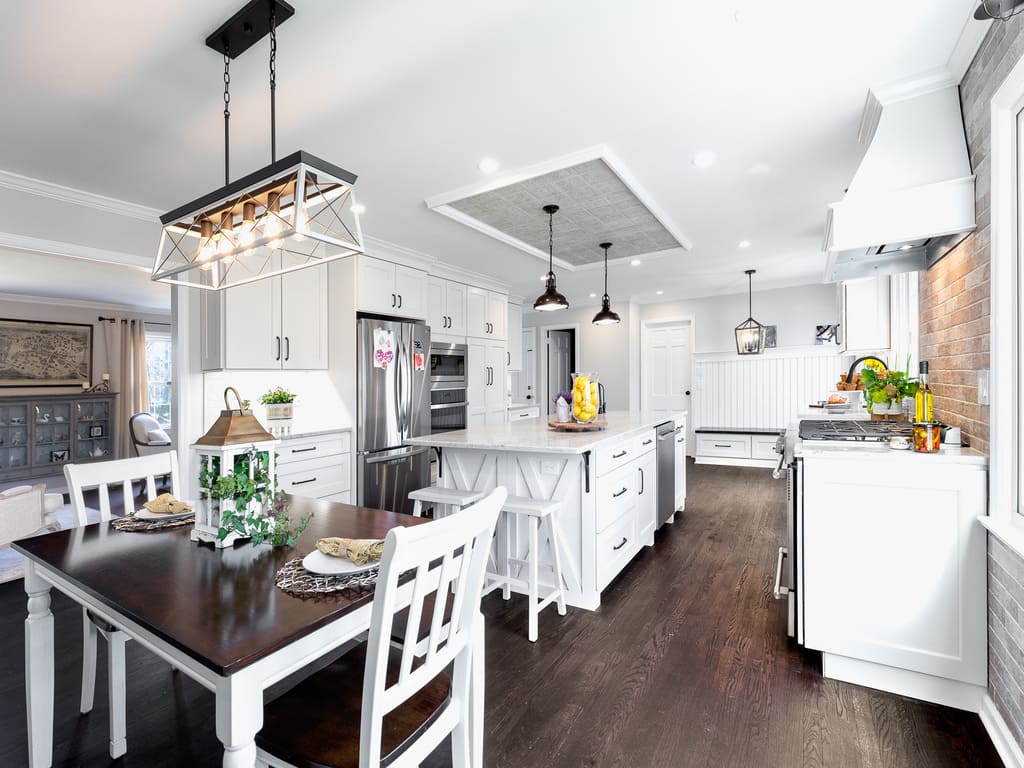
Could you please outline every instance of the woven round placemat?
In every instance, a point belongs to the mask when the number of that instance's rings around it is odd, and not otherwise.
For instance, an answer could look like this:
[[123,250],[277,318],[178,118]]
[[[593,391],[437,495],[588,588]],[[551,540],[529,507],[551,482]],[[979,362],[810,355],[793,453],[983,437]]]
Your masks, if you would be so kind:
[[297,596],[316,595],[354,589],[359,590],[375,587],[378,575],[378,567],[352,575],[320,575],[309,572],[302,565],[303,558],[295,558],[285,563],[277,573],[275,579],[276,586],[289,593]]
[[188,517],[168,521],[150,520],[138,518],[131,516],[112,519],[110,525],[118,531],[139,532],[151,532],[172,529],[192,525],[195,521],[194,514]]

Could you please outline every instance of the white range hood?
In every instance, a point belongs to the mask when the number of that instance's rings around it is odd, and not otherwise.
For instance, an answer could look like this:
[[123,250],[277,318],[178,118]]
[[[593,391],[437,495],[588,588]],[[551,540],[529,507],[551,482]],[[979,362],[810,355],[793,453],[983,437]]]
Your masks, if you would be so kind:
[[862,119],[860,140],[870,145],[842,201],[829,206],[824,247],[828,254],[825,282],[925,269],[962,241],[975,227],[975,179],[970,166],[957,85],[944,84],[921,94],[884,99],[870,91]]

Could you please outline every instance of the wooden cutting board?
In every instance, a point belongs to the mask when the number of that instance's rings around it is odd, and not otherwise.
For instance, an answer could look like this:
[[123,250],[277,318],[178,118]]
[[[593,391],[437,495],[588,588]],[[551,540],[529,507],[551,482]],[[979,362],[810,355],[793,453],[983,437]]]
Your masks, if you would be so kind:
[[557,431],[572,432],[580,432],[597,431],[607,428],[607,422],[603,420],[595,420],[588,423],[579,423],[574,421],[564,422],[548,421],[549,428]]

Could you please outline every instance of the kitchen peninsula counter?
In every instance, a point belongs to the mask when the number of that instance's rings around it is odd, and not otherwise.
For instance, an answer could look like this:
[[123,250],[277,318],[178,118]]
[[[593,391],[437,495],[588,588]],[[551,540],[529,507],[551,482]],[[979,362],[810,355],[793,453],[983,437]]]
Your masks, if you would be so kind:
[[[656,426],[668,421],[685,427],[686,411],[613,411],[602,415],[608,426],[603,430],[579,433],[550,430],[547,416],[523,419],[501,425],[483,426],[407,439],[406,445],[436,448],[439,456],[438,483],[440,487],[488,492],[503,485],[511,496],[560,501],[561,505],[553,519],[560,548],[565,599],[571,605],[592,610],[600,606],[600,593],[644,546],[653,544],[657,513]],[[511,531],[513,554],[526,552],[525,524]],[[550,570],[543,565],[551,562],[549,547],[542,543],[540,578],[551,585]],[[505,527],[499,522],[494,551],[504,552]]]

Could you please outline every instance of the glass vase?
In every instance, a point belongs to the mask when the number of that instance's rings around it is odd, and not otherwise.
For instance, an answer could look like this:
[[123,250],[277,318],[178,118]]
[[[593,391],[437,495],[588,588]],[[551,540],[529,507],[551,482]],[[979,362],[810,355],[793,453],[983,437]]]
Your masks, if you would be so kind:
[[596,419],[599,407],[599,396],[598,377],[596,373],[573,373],[572,410],[574,420],[579,423],[590,423]]

